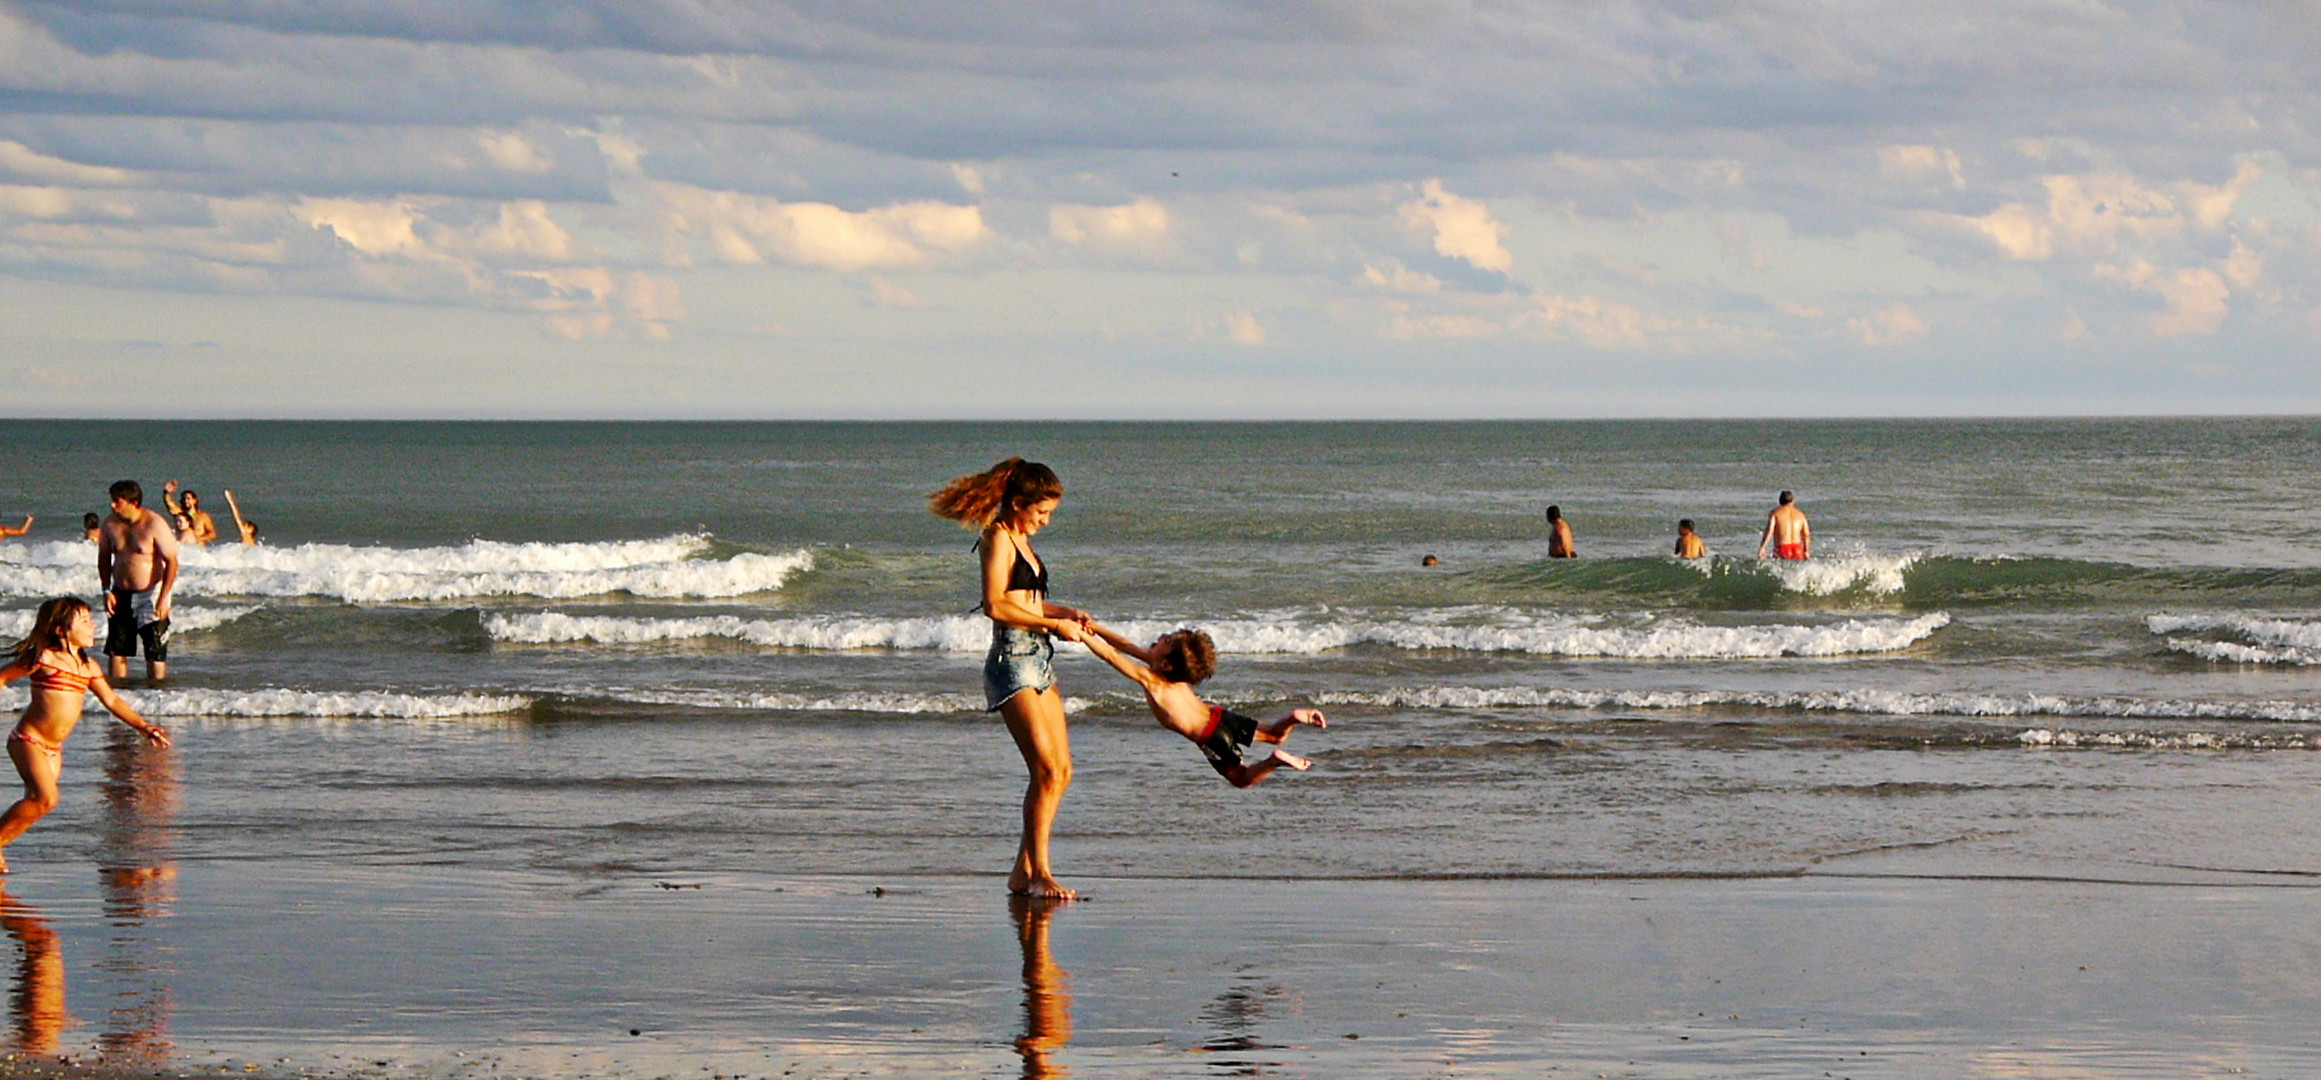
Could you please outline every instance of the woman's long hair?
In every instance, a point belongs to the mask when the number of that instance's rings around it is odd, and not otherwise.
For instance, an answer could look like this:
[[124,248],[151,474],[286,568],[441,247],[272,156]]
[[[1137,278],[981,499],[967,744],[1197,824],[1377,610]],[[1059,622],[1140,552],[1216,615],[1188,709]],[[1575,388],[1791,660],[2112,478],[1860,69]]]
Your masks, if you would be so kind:
[[74,597],[58,597],[43,603],[37,611],[32,628],[26,638],[10,647],[7,653],[12,660],[29,660],[45,649],[70,650],[65,641],[65,634],[74,617],[90,610],[88,603]]
[[979,532],[1000,518],[1027,505],[1062,496],[1065,489],[1057,476],[1048,466],[1013,456],[980,473],[959,477],[927,497],[931,512]]

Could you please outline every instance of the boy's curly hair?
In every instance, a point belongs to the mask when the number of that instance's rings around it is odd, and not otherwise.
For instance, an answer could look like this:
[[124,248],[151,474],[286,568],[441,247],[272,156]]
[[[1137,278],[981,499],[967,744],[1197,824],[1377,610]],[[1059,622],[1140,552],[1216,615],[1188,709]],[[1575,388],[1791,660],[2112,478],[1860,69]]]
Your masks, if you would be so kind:
[[1199,684],[1214,675],[1217,652],[1212,640],[1206,632],[1184,627],[1172,635],[1168,644],[1155,657],[1154,669],[1172,681],[1191,684]]

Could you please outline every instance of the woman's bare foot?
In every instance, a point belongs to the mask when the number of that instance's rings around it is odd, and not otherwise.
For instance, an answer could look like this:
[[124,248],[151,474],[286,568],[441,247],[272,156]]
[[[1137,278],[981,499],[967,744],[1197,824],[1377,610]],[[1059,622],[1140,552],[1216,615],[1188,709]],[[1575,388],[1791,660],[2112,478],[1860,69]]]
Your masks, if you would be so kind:
[[1283,765],[1290,767],[1295,770],[1302,771],[1310,769],[1312,763],[1309,759],[1293,754],[1281,749],[1277,748],[1272,751],[1273,758]]
[[1019,886],[1011,880],[1010,892],[1017,895],[1044,900],[1074,900],[1077,896],[1076,891],[1065,887],[1050,877],[1041,877]]

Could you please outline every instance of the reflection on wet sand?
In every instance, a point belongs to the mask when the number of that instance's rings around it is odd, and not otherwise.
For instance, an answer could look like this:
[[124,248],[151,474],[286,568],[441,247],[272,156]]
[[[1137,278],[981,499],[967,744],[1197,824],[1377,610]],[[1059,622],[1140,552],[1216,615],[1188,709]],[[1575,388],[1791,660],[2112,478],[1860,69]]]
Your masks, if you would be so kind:
[[1069,975],[1055,963],[1050,947],[1050,921],[1063,902],[1018,896],[1010,898],[1010,914],[1015,924],[1022,950],[1022,978],[1024,989],[1024,1033],[1014,1044],[1023,1061],[1022,1076],[1028,1080],[1044,1080],[1069,1076],[1069,1067],[1050,1061],[1050,1055],[1062,1049],[1072,1037],[1072,1023]]
[[21,947],[20,961],[10,995],[16,1049],[29,1054],[50,1055],[57,1053],[59,1038],[71,1019],[66,1011],[65,964],[58,933],[39,910],[0,889],[0,928]]
[[155,924],[169,916],[177,877],[174,822],[181,792],[180,761],[174,752],[152,750],[125,728],[110,728],[104,755],[103,811],[99,827],[99,866],[108,934],[105,953],[98,965],[120,989],[96,1042],[101,1053],[111,1060],[154,1063],[167,1059],[175,1049],[168,1033],[173,1000],[168,978],[175,972]]

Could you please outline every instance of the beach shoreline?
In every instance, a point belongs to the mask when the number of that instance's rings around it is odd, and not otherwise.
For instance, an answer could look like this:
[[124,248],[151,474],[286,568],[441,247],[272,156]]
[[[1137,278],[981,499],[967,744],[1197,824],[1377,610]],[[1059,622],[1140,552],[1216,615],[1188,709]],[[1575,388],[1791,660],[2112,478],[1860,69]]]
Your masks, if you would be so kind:
[[[197,1075],[395,1077],[986,1075],[1211,1075],[1225,1067],[1322,1076],[1523,1075],[1797,1076],[1850,1059],[1852,1077],[2286,1075],[2321,1064],[2299,1024],[2321,1001],[2321,934],[2309,929],[2320,893],[2308,884],[2143,884],[1876,876],[1425,881],[1082,879],[1089,901],[1014,912],[995,879],[689,874],[593,876],[308,863],[188,865],[167,908],[138,922],[149,956],[123,952],[121,920],[93,900],[34,899],[58,930],[70,1014],[48,1057],[0,1060],[0,1076],[134,1080]],[[117,1003],[166,1001],[126,1044]],[[14,1003],[20,1048],[28,966],[20,963]],[[104,1056],[108,1039],[156,1057]]]

